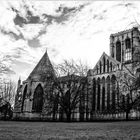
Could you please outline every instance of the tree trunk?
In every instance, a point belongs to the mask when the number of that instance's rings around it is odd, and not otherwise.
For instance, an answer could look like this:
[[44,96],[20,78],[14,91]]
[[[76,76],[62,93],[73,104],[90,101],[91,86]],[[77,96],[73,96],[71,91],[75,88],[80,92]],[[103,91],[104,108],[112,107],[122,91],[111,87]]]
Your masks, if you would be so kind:
[[55,121],[56,117],[55,119],[56,114],[54,110],[53,113],[53,121]]
[[69,112],[65,115],[67,115],[67,122],[71,122],[71,112]]
[[129,118],[129,112],[131,111],[127,110],[126,113],[126,120],[130,119]]
[[4,113],[4,120],[7,120],[7,110],[5,110]]

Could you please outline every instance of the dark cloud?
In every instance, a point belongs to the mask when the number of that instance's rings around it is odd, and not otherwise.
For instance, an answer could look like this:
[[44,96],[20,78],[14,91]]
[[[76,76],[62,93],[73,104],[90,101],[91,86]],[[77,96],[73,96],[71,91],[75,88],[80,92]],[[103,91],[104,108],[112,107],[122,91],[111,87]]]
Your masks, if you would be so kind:
[[50,23],[51,25],[52,21],[59,23],[57,24],[64,24],[65,21],[69,20],[70,17],[75,13],[81,11],[81,9],[82,9],[88,4],[83,4],[85,5],[81,5],[78,7],[74,7],[70,8],[68,7],[64,7],[61,5],[56,11],[57,13],[61,13],[60,14],[59,16],[54,16],[46,14],[41,15],[46,19],[48,20],[46,21],[49,25]]
[[[40,42],[38,38],[39,37],[44,34],[46,33],[46,29],[44,28],[45,29],[41,30],[40,31],[38,34],[38,36],[30,40],[27,40],[29,46],[34,48],[41,47]],[[0,31],[2,33],[5,35],[7,35],[15,39],[16,40],[22,39],[25,40],[23,35],[22,34],[21,32],[18,36],[16,33],[15,33],[11,31],[5,31],[5,30],[1,28]]]
[[47,25],[48,25],[52,24],[52,20],[53,21],[55,17],[51,15],[45,14],[46,13],[42,14],[43,20],[43,22],[47,23]]
[[24,24],[37,24],[41,22],[40,17],[39,16],[35,16],[28,14],[25,19],[24,17],[23,17],[18,14],[17,14],[15,18],[14,17],[14,22],[15,24],[21,26],[19,27],[23,27]]
[[[24,3],[23,3],[22,7],[24,8],[21,10],[24,10],[26,14],[24,18],[21,13],[18,10],[11,6],[11,10],[16,13],[16,15],[14,19],[15,26],[16,25],[17,25],[21,27],[22,27],[26,24],[38,24],[47,23],[48,25],[52,24],[52,21],[59,23],[63,23],[68,20],[72,13],[76,13],[77,12],[82,10],[80,9],[82,9],[88,4],[81,5],[77,7],[72,7],[72,8],[64,6],[61,5],[56,11],[56,13],[60,13],[60,15],[58,16],[49,15],[46,13],[44,13],[42,14],[43,20],[41,19],[40,15],[34,15],[33,11]],[[36,10],[33,6],[31,7],[35,10]]]
[[40,31],[36,37],[32,39],[28,40],[28,45],[31,47],[36,48],[41,47],[41,46],[40,42],[38,38],[44,34],[46,34],[46,26],[41,30]]
[[40,21],[40,17],[38,16],[32,16],[28,17],[28,23],[31,24],[29,23],[34,24],[41,22]]
[[11,10],[14,12],[19,13],[19,11],[12,6],[10,6]]
[[74,13],[80,11],[87,5],[89,4],[87,3],[88,4],[84,4],[77,7],[71,7],[73,8],[63,6],[65,7],[62,6],[62,5],[58,8],[59,9],[55,11],[60,12],[63,14]]
[[71,8],[65,7],[63,7],[62,5],[55,11],[57,12],[61,12],[62,14],[66,14],[76,10],[76,7]]
[[15,25],[20,25],[18,26],[23,27],[24,24],[28,24],[27,23],[26,19],[25,19],[18,14],[17,14],[15,18],[14,17],[14,21]]
[[47,31],[46,30],[47,25],[46,27],[45,25],[43,29],[39,31],[38,36],[36,38],[40,37],[41,35],[46,34]]
[[22,16],[20,12],[21,11],[19,11],[13,7],[11,5],[11,10],[16,13],[16,18],[15,16],[14,20],[15,25],[17,25],[21,27],[23,27],[24,24],[37,24],[41,22],[40,17],[39,16],[35,16],[33,13],[25,3],[23,6],[23,9],[26,13],[25,17]]
[[21,27],[25,24],[27,23],[26,19],[20,15],[20,11],[19,11],[12,6],[10,7],[12,11],[16,13],[16,18],[15,16],[14,21],[15,25],[19,25]]
[[[24,28],[24,25],[33,24],[40,24],[44,25],[44,28],[40,30],[38,34],[35,38],[28,40],[27,41],[29,46],[34,48],[41,47],[39,40],[40,39],[38,38],[47,32],[46,29],[49,25],[53,24],[53,22],[55,22],[59,24],[65,24],[66,20],[67,22],[71,16],[75,13],[79,11],[84,8],[87,4],[81,5],[77,7],[68,7],[61,5],[55,12],[60,14],[56,16],[47,14],[48,13],[44,13],[41,15],[34,15],[34,11],[36,11],[35,7],[33,5],[31,9],[24,1],[21,5],[21,8],[23,9],[18,10],[12,6],[10,4],[10,10],[17,14],[13,20],[16,26],[15,27],[19,33],[17,34],[11,31],[8,31],[4,29],[0,29],[0,30],[3,34],[8,35],[17,40],[21,39],[25,40],[23,33],[16,27],[18,26],[22,28]],[[23,16],[20,10],[24,11],[26,14]]]
[[28,44],[29,46],[34,48],[41,47],[39,39],[35,38],[31,39],[33,40],[28,40]]

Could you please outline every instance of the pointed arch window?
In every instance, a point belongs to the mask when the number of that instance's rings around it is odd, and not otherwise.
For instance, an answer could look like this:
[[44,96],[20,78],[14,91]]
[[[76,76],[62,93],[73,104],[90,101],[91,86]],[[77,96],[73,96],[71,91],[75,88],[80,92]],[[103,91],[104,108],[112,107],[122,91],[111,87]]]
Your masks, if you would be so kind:
[[43,89],[40,83],[36,88],[34,94],[33,98],[33,102],[32,111],[34,112],[38,112],[36,113],[42,112],[43,102],[43,96],[44,92],[43,94]]
[[23,112],[24,104],[25,99],[27,94],[27,85],[26,85],[23,92],[22,101],[21,112]]
[[111,105],[110,102],[111,101],[110,98],[111,100],[110,93],[110,77],[108,76],[106,80],[107,86],[107,110],[110,110]]
[[92,103],[92,111],[95,111],[96,101],[96,93],[97,95],[96,90],[96,79],[93,79],[93,90]]
[[100,73],[102,73],[102,65],[100,60]]
[[114,59],[114,44],[111,48],[111,55]]
[[125,41],[125,43],[126,49],[130,49],[131,47],[131,42],[130,38],[127,38]]
[[98,73],[98,66],[96,67],[97,69],[97,75]]
[[101,95],[100,91],[101,93],[100,88],[100,78],[98,78],[97,81],[97,110],[100,110],[100,93]]
[[110,62],[110,71],[114,70],[113,69],[112,62]]
[[103,72],[105,72],[106,66],[106,61],[104,56],[103,61]]
[[114,75],[113,74],[111,80],[112,86],[112,90],[111,88],[112,92],[112,111],[115,111],[116,105],[115,107],[116,103],[116,93],[115,89],[116,85],[116,76]]
[[102,111],[104,111],[105,107],[105,89],[106,91],[105,86],[105,78],[103,76],[102,81]]
[[109,60],[107,60],[107,72],[109,72]]
[[125,47],[126,45],[125,54],[125,61],[128,61],[132,59],[132,53],[131,46],[131,42],[130,38],[127,38],[125,41]]
[[121,43],[122,42],[118,41],[116,43],[116,60],[120,62],[121,62]]

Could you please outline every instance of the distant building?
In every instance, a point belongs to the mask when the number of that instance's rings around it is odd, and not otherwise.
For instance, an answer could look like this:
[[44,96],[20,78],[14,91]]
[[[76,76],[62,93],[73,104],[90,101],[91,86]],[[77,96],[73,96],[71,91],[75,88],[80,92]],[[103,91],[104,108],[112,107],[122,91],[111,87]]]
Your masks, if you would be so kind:
[[[116,108],[117,95],[115,91],[117,72],[123,70],[131,75],[131,72],[138,73],[140,72],[139,66],[134,65],[134,62],[138,59],[136,54],[140,52],[140,31],[135,26],[134,28],[124,31],[110,35],[110,54],[109,56],[104,52],[93,69],[90,69],[87,74],[87,79],[88,81],[86,89],[84,91],[85,97],[84,95],[83,106],[84,106],[82,112],[77,107],[76,113],[73,114],[73,119],[80,120],[80,115],[83,120],[88,120],[104,118],[112,118],[114,113],[115,117],[117,117],[115,110]],[[14,113],[14,118],[23,119],[38,119],[43,120],[41,119],[49,120],[53,119],[53,114],[49,112],[50,104],[49,106],[49,101],[47,97],[52,93],[51,88],[53,81],[56,76],[52,65],[49,59],[47,52],[46,51],[44,55],[29,76],[26,81],[24,81],[22,87],[20,81],[18,82],[18,86],[15,104]],[[60,108],[58,108],[57,112],[56,119],[60,120],[60,117],[62,121],[65,115],[59,112]]]

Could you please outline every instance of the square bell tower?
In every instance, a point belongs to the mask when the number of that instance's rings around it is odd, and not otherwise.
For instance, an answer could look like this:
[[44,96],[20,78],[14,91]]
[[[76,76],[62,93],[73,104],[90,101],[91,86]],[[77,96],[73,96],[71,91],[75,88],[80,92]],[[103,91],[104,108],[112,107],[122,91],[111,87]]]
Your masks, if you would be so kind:
[[139,51],[140,54],[140,30],[139,32],[138,27],[134,27],[131,29],[123,31],[113,34],[110,35],[110,56],[114,58],[116,60],[122,63],[128,65],[126,64],[131,64],[135,61],[136,61],[137,57],[136,59],[135,53]]

